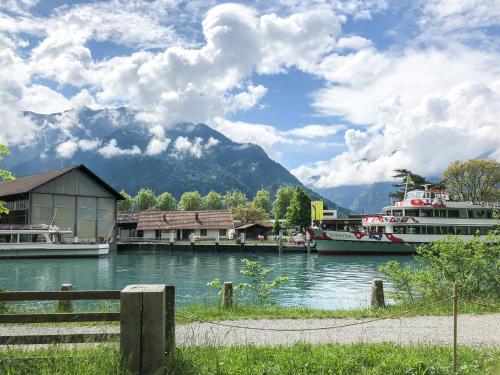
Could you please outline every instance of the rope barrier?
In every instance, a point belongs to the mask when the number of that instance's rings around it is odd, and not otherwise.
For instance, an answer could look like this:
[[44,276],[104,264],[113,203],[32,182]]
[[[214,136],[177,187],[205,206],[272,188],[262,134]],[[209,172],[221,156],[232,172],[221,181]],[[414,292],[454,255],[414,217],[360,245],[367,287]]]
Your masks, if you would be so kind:
[[[397,318],[408,313],[416,311],[453,299],[453,297],[448,297],[448,298],[429,304],[395,314],[384,317],[341,325],[333,326],[320,327],[310,328],[300,328],[295,329],[291,328],[273,328],[251,327],[225,323],[215,322],[211,322],[207,321],[198,323],[204,323],[212,325],[216,325],[231,328],[245,329],[250,330],[265,331],[288,332],[316,331],[325,330],[330,330],[366,324],[378,321]],[[181,315],[177,315],[180,317],[186,319],[192,323],[197,321]]]
[[482,302],[478,301],[472,301],[466,300],[466,302],[473,304],[479,305],[481,306],[493,308],[498,309],[500,309],[500,306],[491,304],[486,304]]

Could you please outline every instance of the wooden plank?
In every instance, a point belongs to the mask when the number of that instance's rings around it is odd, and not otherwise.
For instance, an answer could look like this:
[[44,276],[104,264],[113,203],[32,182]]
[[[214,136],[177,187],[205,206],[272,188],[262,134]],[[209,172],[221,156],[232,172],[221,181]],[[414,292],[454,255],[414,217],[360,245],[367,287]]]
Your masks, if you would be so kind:
[[166,286],[165,290],[166,292],[166,302],[165,307],[166,315],[165,319],[166,329],[165,336],[166,334],[165,344],[166,346],[165,351],[170,354],[174,351],[175,347],[175,286]]
[[165,285],[144,285],[143,288],[142,334],[141,346],[141,374],[146,375],[152,375],[159,374],[165,371],[165,351],[166,329],[166,291]]
[[42,323],[65,322],[87,322],[110,321],[120,321],[120,313],[110,312],[103,312],[101,313],[58,313],[36,314],[0,314],[0,323],[8,324],[9,323]]
[[97,342],[117,341],[120,337],[120,333],[89,333],[85,334],[55,334],[33,335],[0,336],[0,345],[19,345],[42,344],[74,343]]
[[120,342],[121,364],[122,368],[126,369],[132,374],[137,374],[141,372],[141,346],[143,297],[142,296],[142,288],[137,285],[128,285],[121,291],[121,299]]
[[0,292],[0,301],[24,301],[47,300],[120,300],[120,290],[99,290],[97,291],[52,291],[48,292],[44,291],[34,291]]

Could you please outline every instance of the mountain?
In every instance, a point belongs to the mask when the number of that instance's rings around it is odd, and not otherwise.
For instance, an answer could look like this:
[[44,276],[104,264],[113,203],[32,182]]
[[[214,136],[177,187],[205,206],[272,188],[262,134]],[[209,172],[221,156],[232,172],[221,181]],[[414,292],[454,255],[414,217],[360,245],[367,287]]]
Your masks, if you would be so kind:
[[330,188],[315,188],[316,191],[328,199],[336,202],[340,205],[358,213],[376,213],[381,212],[382,208],[391,204],[391,200],[388,196],[389,193],[397,189],[392,186],[393,182],[378,182],[378,183],[362,185],[347,185]]
[[[199,191],[203,196],[212,190],[223,194],[228,190],[235,189],[243,191],[250,200],[260,188],[269,189],[273,195],[280,186],[287,185],[304,186],[287,169],[269,158],[262,148],[254,144],[240,144],[233,141],[206,125],[185,123],[163,129],[159,126],[152,128],[139,120],[136,112],[123,108],[94,110],[88,108],[47,115],[25,112],[36,124],[38,137],[27,145],[11,147],[12,155],[1,162],[16,175],[22,176],[74,164],[84,164],[117,189],[134,194],[142,187],[152,188],[158,193],[168,191],[178,198],[186,191]],[[313,199],[323,199],[318,193],[306,188]],[[339,207],[340,214],[348,214],[349,210]],[[325,200],[326,206],[333,207],[333,202]]]

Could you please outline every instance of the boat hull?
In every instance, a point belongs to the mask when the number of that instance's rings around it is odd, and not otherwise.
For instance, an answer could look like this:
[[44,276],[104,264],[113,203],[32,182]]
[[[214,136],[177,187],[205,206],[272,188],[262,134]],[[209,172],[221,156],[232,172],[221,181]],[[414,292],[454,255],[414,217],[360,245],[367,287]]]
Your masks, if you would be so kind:
[[422,243],[413,243],[373,242],[353,240],[315,240],[316,248],[319,255],[352,254],[415,254],[417,247]]
[[42,258],[73,257],[94,257],[107,256],[109,253],[109,244],[46,244],[38,246],[22,245],[1,244],[0,247],[0,258]]

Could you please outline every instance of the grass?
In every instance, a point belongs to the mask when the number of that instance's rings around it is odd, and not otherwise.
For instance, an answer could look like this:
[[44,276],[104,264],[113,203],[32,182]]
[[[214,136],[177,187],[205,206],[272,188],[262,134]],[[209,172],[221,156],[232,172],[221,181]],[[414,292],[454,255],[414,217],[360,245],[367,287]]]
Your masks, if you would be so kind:
[[[440,316],[452,314],[452,307],[451,300],[440,304],[424,308],[425,303],[402,304],[390,305],[384,308],[370,309],[334,310],[314,309],[303,307],[284,307],[279,305],[263,306],[248,304],[237,304],[231,309],[225,310],[218,304],[192,304],[179,308],[177,312],[178,315],[176,319],[178,323],[186,323],[192,320],[201,321],[231,320],[246,319],[296,319],[319,318],[353,318],[357,319],[385,317],[393,315],[415,316],[428,315],[436,315]],[[496,312],[500,312],[500,308],[495,308],[480,306],[463,301],[459,302],[459,314],[482,314]],[[499,301],[489,302],[498,307]],[[406,313],[409,309],[414,311]]]
[[[168,374],[182,375],[187,374],[232,374],[236,375],[255,374],[277,375],[294,374],[357,374],[412,375],[451,374],[451,351],[450,347],[432,346],[409,346],[405,347],[389,344],[326,344],[320,345],[296,344],[288,347],[252,346],[220,347],[197,347],[177,349],[172,357],[168,359]],[[31,351],[12,349],[0,352],[0,373],[9,375],[20,374],[60,375],[73,374],[89,375],[126,374],[119,366],[119,350],[117,344],[84,349],[65,349],[61,347]],[[496,349],[477,349],[460,347],[458,351],[458,374],[498,374],[500,370],[500,351]]]

